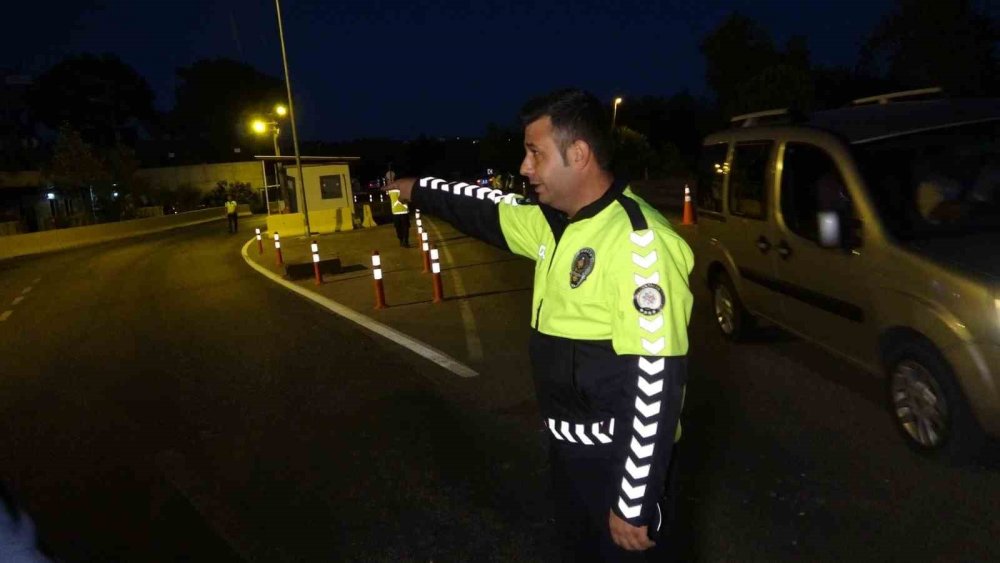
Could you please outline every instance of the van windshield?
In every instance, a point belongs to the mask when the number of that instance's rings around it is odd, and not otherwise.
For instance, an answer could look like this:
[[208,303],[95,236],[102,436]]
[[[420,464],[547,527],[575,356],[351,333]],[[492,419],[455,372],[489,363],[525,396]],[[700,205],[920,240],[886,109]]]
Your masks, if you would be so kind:
[[896,237],[903,240],[965,235],[1000,229],[1000,117],[996,120],[913,133],[854,145],[862,173],[873,201],[887,229]]

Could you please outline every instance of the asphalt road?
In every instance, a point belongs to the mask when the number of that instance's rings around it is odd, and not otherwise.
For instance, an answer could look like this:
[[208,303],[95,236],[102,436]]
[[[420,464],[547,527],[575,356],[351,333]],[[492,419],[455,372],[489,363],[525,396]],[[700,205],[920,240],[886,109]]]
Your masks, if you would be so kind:
[[[0,324],[0,477],[19,497],[58,556],[64,561],[470,561],[549,561],[555,557],[546,492],[545,440],[529,393],[485,397],[501,376],[525,382],[529,375],[495,366],[477,378],[460,378],[284,290],[252,271],[238,254],[248,235],[230,236],[220,223],[40,257],[0,263]],[[691,561],[871,561],[1000,560],[999,474],[995,467],[951,467],[918,458],[903,446],[884,409],[882,383],[812,346],[770,328],[753,344],[730,345],[716,333],[707,309],[707,292],[698,287],[692,334],[692,371],[684,419],[680,552]]]

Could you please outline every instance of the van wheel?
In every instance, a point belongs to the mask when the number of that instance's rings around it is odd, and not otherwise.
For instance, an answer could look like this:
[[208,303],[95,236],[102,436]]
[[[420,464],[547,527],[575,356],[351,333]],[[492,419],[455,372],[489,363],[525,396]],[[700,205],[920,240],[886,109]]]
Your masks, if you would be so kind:
[[713,301],[713,310],[717,325],[725,337],[733,341],[740,341],[746,338],[753,328],[754,320],[751,314],[746,310],[741,301],[728,274],[722,272],[714,277],[711,286]]
[[899,430],[910,447],[923,456],[964,463],[973,459],[985,443],[985,434],[973,416],[947,362],[931,345],[918,341],[910,341],[897,346],[887,356],[889,407]]

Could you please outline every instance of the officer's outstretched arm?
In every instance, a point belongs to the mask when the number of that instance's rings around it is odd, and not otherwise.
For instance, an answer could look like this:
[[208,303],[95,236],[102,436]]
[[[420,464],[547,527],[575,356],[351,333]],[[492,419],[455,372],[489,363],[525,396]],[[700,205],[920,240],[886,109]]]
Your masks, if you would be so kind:
[[651,532],[657,530],[663,517],[657,504],[662,495],[675,441],[681,437],[679,421],[687,375],[687,328],[693,302],[687,279],[693,265],[693,256],[687,244],[668,227],[657,225],[653,228],[629,233],[625,251],[616,256],[617,266],[609,275],[615,276],[613,287],[617,308],[612,334],[614,348],[628,373],[622,394],[627,403],[618,412],[616,439],[622,439],[622,456],[615,485],[618,493],[612,507],[613,512],[633,526],[648,526]]
[[512,194],[505,195],[499,190],[467,184],[463,182],[449,182],[431,177],[424,177],[416,181],[410,194],[411,206],[443,219],[464,233],[498,247],[532,259],[537,259],[538,248],[547,223],[539,207],[525,204],[519,197]]

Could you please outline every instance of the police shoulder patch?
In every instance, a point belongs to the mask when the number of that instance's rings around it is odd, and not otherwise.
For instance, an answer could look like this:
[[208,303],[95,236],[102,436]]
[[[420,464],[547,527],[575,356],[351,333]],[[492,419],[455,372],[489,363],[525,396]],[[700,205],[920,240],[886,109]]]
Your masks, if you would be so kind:
[[657,314],[661,312],[665,303],[665,297],[663,291],[658,284],[648,283],[638,287],[634,293],[633,300],[634,306],[641,314],[649,316]]
[[591,248],[583,248],[578,251],[573,260],[570,275],[570,284],[571,288],[577,288],[583,283],[592,272],[594,268],[596,257],[595,251]]

